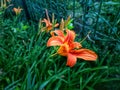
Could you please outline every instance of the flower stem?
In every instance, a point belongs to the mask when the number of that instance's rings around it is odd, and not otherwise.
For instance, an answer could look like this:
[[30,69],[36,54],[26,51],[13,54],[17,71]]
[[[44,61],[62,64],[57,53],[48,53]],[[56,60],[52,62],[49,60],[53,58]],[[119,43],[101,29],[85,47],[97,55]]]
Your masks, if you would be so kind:
[[91,32],[90,30],[87,35],[80,43],[81,43],[85,40],[86,40],[89,35]]
[[55,52],[57,53],[52,54],[50,57],[57,55],[59,53]]

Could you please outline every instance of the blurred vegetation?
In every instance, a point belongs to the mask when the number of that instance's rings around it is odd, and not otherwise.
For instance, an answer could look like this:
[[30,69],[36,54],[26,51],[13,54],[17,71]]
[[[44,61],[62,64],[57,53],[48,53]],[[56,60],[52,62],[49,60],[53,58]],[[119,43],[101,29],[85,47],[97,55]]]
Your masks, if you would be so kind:
[[[118,0],[11,0],[9,3],[9,0],[1,0],[0,5],[0,64],[0,90],[120,90],[120,1]],[[51,18],[53,12],[55,14],[55,18],[59,22],[62,18],[66,19],[70,14],[73,19],[74,30],[77,32],[77,40],[80,41],[86,36],[89,31],[92,31],[88,37],[82,44],[85,48],[89,48],[97,53],[99,57],[96,62],[87,62],[82,60],[78,60],[77,64],[72,68],[66,66],[66,58],[58,55],[53,57],[50,56],[55,52],[52,46],[51,48],[46,47],[46,43],[49,37],[49,34],[44,32],[39,34],[37,33],[40,31],[39,24],[39,20],[46,17],[45,13],[45,9],[47,9]],[[15,7],[17,8],[20,7],[23,9],[20,15],[16,16],[12,9]]]

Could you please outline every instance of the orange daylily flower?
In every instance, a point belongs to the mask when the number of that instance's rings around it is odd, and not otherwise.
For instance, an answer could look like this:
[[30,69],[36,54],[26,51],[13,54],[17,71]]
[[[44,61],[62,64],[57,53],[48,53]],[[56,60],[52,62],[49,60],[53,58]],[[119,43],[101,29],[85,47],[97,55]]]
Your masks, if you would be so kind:
[[49,40],[48,39],[47,46],[60,46],[60,47],[57,52],[59,54],[63,56],[66,56],[67,58],[67,64],[65,65],[72,67],[76,64],[77,58],[79,58],[90,61],[94,61],[98,58],[97,57],[96,53],[88,49],[83,49],[81,44],[77,42],[74,42],[75,37],[75,33],[73,31],[67,30],[66,31],[66,35],[60,30],[56,30],[53,32],[57,35],[56,37],[53,33],[52,36]]
[[53,26],[53,25],[49,20],[45,19],[41,21],[44,22],[45,22],[46,26],[45,28],[42,28],[42,30],[46,30],[48,33],[48,31],[53,29],[53,27],[58,27],[60,25],[58,23]]
[[51,21],[50,21],[47,10],[46,9],[46,13],[47,19],[43,19],[42,22],[44,22],[46,25],[47,26],[42,28],[43,32],[45,29],[48,33],[48,31],[53,29],[53,27],[58,27],[60,25],[58,23],[54,25],[52,24],[53,22],[54,24],[54,14],[52,18],[52,22],[51,24]]
[[13,12],[14,11],[16,15],[19,15],[23,9],[19,7],[17,8],[13,8]]

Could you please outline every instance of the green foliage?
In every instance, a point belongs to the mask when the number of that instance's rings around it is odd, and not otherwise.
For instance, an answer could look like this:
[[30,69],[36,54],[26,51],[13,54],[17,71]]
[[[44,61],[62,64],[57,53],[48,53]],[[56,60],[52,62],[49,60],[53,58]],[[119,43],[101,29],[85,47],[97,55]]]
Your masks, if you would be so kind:
[[[66,66],[66,57],[62,57],[58,55],[52,56],[56,51],[53,47],[46,47],[46,43],[50,35],[47,33],[39,31],[38,26],[35,21],[30,21],[30,23],[24,21],[20,21],[25,17],[19,16],[15,16],[11,19],[4,19],[3,17],[5,11],[3,10],[0,11],[0,90],[58,90],[120,90],[120,54],[119,56],[120,50],[120,11],[119,0],[109,0],[111,1],[104,0],[100,0],[100,2],[95,2],[95,0],[72,0],[64,0],[27,0],[28,3],[30,16],[31,20],[38,20],[42,17],[45,17],[45,13],[41,14],[40,10],[42,11],[47,8],[50,14],[53,13],[57,16],[54,17],[59,21],[62,18],[66,18],[68,14],[71,14],[75,9],[73,22],[74,28],[78,35],[77,40],[81,41],[85,37],[90,30],[91,32],[86,41],[81,44],[85,47],[95,51],[98,55],[98,60],[95,62],[89,62],[81,60],[78,60],[76,65],[71,68]],[[70,21],[68,28],[72,29],[71,23]],[[74,2],[76,6],[75,5],[73,9]],[[89,8],[87,11],[87,6]],[[24,11],[23,13],[25,13],[25,9]]]

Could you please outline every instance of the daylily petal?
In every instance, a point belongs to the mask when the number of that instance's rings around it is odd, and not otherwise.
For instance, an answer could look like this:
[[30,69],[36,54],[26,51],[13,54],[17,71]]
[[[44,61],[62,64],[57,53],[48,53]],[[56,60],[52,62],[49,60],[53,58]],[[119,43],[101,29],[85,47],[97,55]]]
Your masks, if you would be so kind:
[[53,26],[56,27],[60,26],[59,25],[59,23],[57,23]]
[[70,43],[74,41],[75,37],[75,32],[70,30],[66,30],[67,34],[66,35],[65,41],[63,42],[67,42]]
[[52,31],[57,35],[63,37],[65,37],[64,32],[61,30],[54,30],[56,31]]
[[94,61],[98,58],[97,57],[96,53],[88,49],[81,49],[79,50],[71,50],[70,53],[78,58],[79,58],[90,61]]
[[76,56],[73,55],[69,53],[68,56],[67,60],[67,64],[65,65],[72,67],[75,65],[77,60]]
[[77,42],[72,42],[69,44],[71,50],[72,49],[79,49],[83,46],[79,43]]
[[43,20],[41,21],[44,22],[45,22],[46,26],[46,27],[51,26],[53,25],[50,23],[51,22],[46,19]]
[[54,36],[50,38],[49,39],[47,43],[47,46],[55,46],[63,44],[64,38],[58,36]]

